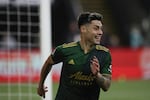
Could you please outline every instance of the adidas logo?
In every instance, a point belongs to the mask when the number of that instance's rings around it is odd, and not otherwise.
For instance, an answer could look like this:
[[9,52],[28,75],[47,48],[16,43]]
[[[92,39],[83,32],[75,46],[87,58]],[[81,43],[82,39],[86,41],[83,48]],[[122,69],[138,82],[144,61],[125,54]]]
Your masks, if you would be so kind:
[[70,64],[74,65],[75,63],[73,59],[72,59],[67,63]]

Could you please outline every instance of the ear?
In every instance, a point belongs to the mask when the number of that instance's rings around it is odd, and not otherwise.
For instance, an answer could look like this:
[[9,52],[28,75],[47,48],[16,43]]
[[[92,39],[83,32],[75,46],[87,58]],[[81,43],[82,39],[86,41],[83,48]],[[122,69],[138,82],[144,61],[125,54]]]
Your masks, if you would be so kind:
[[84,25],[80,27],[81,33],[85,33],[86,31],[86,26]]

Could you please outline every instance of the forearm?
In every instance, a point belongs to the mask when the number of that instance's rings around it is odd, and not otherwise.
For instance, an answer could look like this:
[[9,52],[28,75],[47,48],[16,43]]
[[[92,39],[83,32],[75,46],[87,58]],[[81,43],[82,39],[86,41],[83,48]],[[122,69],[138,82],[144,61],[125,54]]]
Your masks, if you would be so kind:
[[102,91],[107,91],[109,88],[111,84],[111,75],[103,75],[98,72],[96,76],[96,80],[98,85],[104,90]]
[[47,76],[51,69],[53,64],[53,61],[50,55],[45,62],[41,70],[40,77],[39,85],[37,89],[37,91],[38,95],[43,97],[44,99],[45,97],[45,92],[49,91],[46,89],[48,87],[44,86],[44,82]]
[[51,63],[47,60],[49,59],[47,59],[42,68],[41,71],[40,77],[39,86],[43,86],[45,80],[52,67]]
[[42,86],[50,70],[50,67],[48,67],[44,66],[42,69],[40,76],[40,80],[39,85]]

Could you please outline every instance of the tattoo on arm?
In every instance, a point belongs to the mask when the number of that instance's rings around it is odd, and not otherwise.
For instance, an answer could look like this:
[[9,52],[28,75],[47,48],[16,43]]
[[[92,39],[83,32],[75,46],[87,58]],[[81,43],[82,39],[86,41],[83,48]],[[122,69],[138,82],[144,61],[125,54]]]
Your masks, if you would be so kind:
[[96,80],[98,85],[105,91],[107,91],[109,89],[111,82],[111,75],[103,75],[99,73],[96,75]]

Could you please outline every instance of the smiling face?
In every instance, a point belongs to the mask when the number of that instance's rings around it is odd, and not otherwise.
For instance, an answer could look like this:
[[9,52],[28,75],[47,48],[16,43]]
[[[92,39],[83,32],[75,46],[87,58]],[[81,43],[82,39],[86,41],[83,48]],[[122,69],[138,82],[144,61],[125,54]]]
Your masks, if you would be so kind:
[[92,45],[99,44],[100,44],[100,41],[103,33],[102,28],[102,22],[98,20],[93,20],[88,24],[84,25],[82,30],[81,33],[82,31],[81,35],[83,35],[80,37],[84,38],[84,40]]

